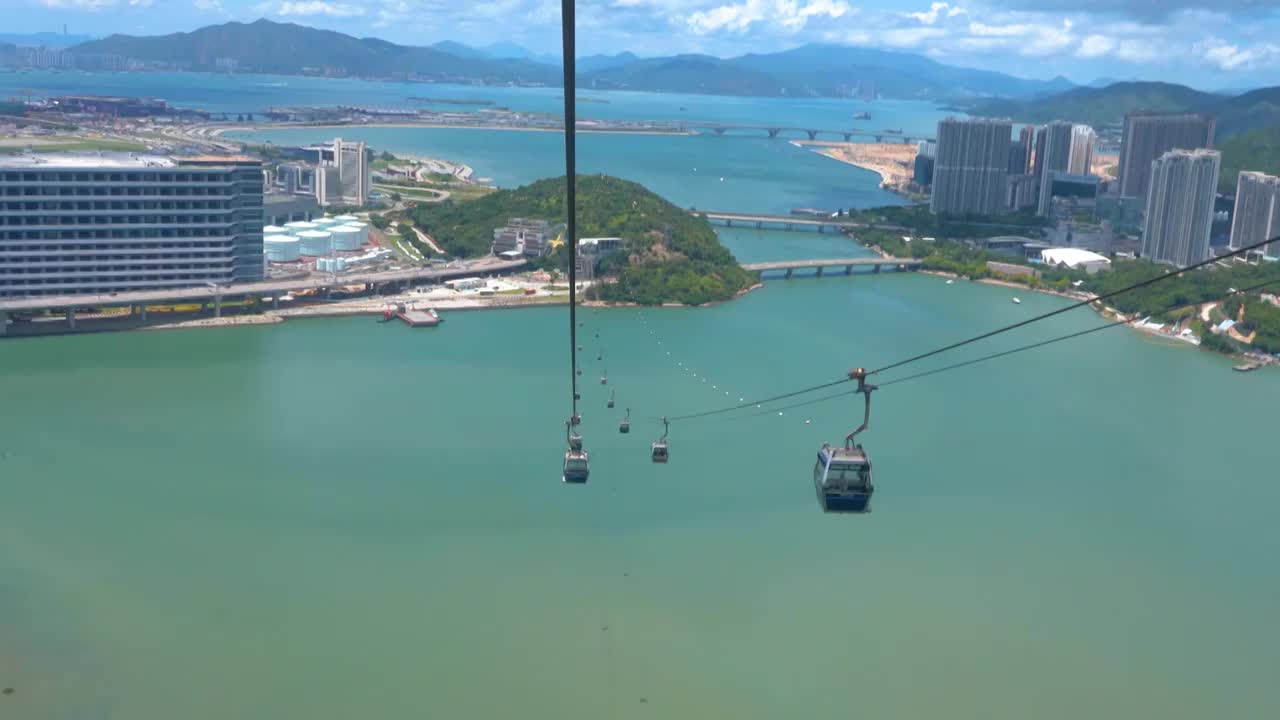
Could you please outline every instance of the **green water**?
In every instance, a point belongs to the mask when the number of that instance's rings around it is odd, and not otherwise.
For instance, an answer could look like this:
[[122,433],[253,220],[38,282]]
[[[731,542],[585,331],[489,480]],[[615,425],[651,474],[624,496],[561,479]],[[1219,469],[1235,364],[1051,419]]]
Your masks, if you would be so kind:
[[[857,423],[854,402],[827,402],[776,414],[674,425],[668,467],[648,462],[656,415],[685,413],[835,377],[853,364],[876,365],[1061,304],[1060,300],[968,283],[888,274],[771,281],[765,289],[718,308],[584,312],[584,433],[594,473],[584,488],[559,483],[569,353],[564,309],[452,313],[438,330],[415,330],[362,318],[289,322],[278,326],[67,337],[0,342],[0,669],[0,717],[166,719],[407,717],[573,719],[665,717],[1264,718],[1280,716],[1280,642],[1275,424],[1280,373],[1231,374],[1226,360],[1121,329],[879,392],[867,445],[877,466],[875,513],[861,518],[822,516],[812,494],[813,452]],[[726,238],[743,259],[791,256],[798,236],[837,252],[840,239],[739,231]],[[1073,312],[973,353],[1097,324],[1093,314]],[[595,350],[603,350],[611,385],[600,387]],[[620,436],[615,424],[630,405],[634,433]],[[619,409],[603,407],[616,387]]]

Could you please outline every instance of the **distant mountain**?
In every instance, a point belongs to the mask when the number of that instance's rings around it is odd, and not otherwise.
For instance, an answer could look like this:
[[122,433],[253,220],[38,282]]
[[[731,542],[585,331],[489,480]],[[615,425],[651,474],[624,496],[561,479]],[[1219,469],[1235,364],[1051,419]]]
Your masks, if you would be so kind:
[[777,95],[786,90],[776,77],[744,67],[735,66],[732,62],[705,55],[680,55],[671,57],[640,59],[588,73],[578,73],[578,85],[584,89],[622,89],[703,94],[745,95]]
[[94,37],[89,35],[70,34],[66,35],[61,33],[43,32],[41,33],[0,33],[0,43],[8,43],[20,46],[59,48],[64,48],[90,41]]
[[1274,175],[1280,175],[1280,125],[1273,125],[1235,134],[1217,144],[1217,148],[1222,154],[1219,184],[1219,190],[1224,193],[1235,194],[1239,173],[1243,170],[1259,171]]
[[486,56],[483,51],[455,41],[443,41],[432,44],[430,48],[454,55],[461,58],[482,58]]
[[527,60],[553,66],[560,66],[561,62],[559,55],[554,55],[536,52],[511,42],[499,42],[487,46],[481,49],[483,56],[493,59],[510,59]]
[[1137,110],[1180,112],[1202,112],[1214,115],[1217,121],[1216,137],[1222,139],[1258,128],[1280,125],[1280,87],[1264,88],[1236,96],[1202,92],[1181,85],[1155,82],[1122,82],[1099,88],[1083,87],[1050,96],[1032,100],[998,100],[975,103],[967,109],[972,115],[1010,117],[1016,121],[1040,123],[1060,119],[1089,124],[1097,127],[1122,124],[1125,113]]
[[576,59],[576,67],[580,75],[622,66],[640,60],[638,56],[630,52],[623,52],[615,55],[608,55],[600,54],[581,57]]
[[638,90],[673,90],[727,94],[818,96],[845,96],[856,83],[871,83],[884,96],[940,100],[978,96],[1032,97],[1060,91],[1074,86],[1063,77],[1048,81],[1022,79],[996,72],[952,67],[915,54],[823,44],[808,44],[788,51],[764,54],[750,54],[724,60],[708,56],[682,55],[600,65],[582,70],[584,86],[589,80],[596,88],[624,88]]
[[118,35],[73,46],[75,52],[117,54],[145,61],[164,63],[177,67],[197,70],[214,68],[217,58],[235,58],[241,70],[287,74],[321,72],[362,76],[401,77],[416,76],[426,79],[497,83],[558,84],[559,74],[556,68],[527,61],[462,56],[436,48],[403,46],[372,38],[359,39],[340,33],[262,19],[249,24],[234,22],[202,28],[193,32],[145,37]]

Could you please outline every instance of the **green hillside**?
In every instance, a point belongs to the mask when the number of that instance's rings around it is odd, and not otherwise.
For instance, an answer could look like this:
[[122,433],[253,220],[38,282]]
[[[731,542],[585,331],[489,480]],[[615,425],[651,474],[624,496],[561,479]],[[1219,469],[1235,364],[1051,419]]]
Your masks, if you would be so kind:
[[[626,242],[626,251],[608,259],[603,271],[617,280],[603,285],[599,296],[607,301],[652,304],[671,302],[695,304],[727,299],[754,281],[752,275],[742,269],[705,220],[693,216],[636,183],[601,175],[579,176],[577,203],[578,237],[620,237]],[[556,224],[566,222],[564,177],[542,180],[511,190],[503,190],[463,203],[420,204],[410,212],[416,225],[429,234],[453,256],[472,257],[490,253],[493,229],[505,225],[509,218],[541,218]],[[568,254],[563,246],[549,260],[560,268],[567,268]]]
[[434,48],[403,46],[372,38],[356,38],[345,34],[288,23],[259,20],[252,23],[231,22],[202,28],[192,32],[155,36],[116,35],[75,46],[72,52],[113,54],[195,70],[213,69],[218,58],[232,58],[238,61],[241,71],[294,74],[310,71],[336,71],[357,76],[400,76],[412,73],[425,78],[494,82],[521,82],[555,84],[559,76],[557,69],[532,62],[457,56]]
[[1200,111],[1211,107],[1224,98],[1197,91],[1181,85],[1157,82],[1122,82],[1100,88],[1082,87],[1030,101],[1006,100],[994,100],[977,103],[968,108],[969,114],[992,117],[1008,117],[1020,122],[1043,123],[1061,119],[1091,125],[1095,127],[1122,123],[1125,113],[1138,110],[1167,111]]
[[1261,128],[1232,136],[1219,144],[1218,148],[1222,154],[1219,188],[1221,192],[1230,194],[1235,192],[1239,173],[1243,170],[1258,171],[1280,176],[1280,124],[1269,127]]

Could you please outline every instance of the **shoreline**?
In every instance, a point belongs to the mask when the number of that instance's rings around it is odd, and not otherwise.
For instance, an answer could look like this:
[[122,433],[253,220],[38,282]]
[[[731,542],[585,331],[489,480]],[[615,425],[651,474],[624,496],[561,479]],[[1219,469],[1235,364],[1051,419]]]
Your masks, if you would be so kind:
[[[291,130],[306,130],[311,129],[324,130],[356,128],[445,129],[508,131],[519,132],[539,132],[562,133],[563,128],[521,127],[476,124],[472,125],[392,122],[385,123],[333,123],[311,124],[242,124],[223,126],[199,126],[195,129],[207,129],[202,135],[206,137],[220,138],[224,133],[235,131],[260,132]],[[617,134],[691,137],[698,133],[690,131],[681,131],[610,129],[590,129],[578,128],[575,134]]]
[[915,152],[912,146],[894,143],[848,143],[818,140],[790,140],[793,145],[838,162],[872,172],[880,176],[879,189],[910,199],[911,195],[903,189],[911,180],[911,173],[889,151],[895,151],[902,156],[910,155],[914,159]]

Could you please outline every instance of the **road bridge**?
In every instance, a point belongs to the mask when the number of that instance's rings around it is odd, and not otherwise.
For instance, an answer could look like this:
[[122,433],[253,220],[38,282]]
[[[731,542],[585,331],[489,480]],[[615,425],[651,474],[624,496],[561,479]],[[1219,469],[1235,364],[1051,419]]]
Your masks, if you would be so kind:
[[754,213],[740,213],[691,210],[691,214],[705,218],[712,223],[731,227],[736,226],[789,230],[808,229],[824,232],[829,229],[836,231],[858,229],[875,229],[897,231],[908,231],[905,227],[899,225],[867,223],[840,217],[784,216]]
[[730,131],[740,130],[763,131],[771,138],[776,138],[783,133],[805,133],[809,140],[816,140],[820,134],[841,136],[848,143],[855,138],[872,139],[876,142],[885,142],[900,141],[906,145],[923,140],[932,140],[932,138],[913,135],[907,135],[897,132],[854,129],[837,129],[779,125],[722,123],[709,122],[705,123],[687,122],[683,124],[686,129],[711,131],[717,135],[723,135]]
[[784,271],[787,279],[792,278],[796,270],[814,269],[816,277],[822,277],[826,268],[843,267],[845,275],[852,275],[854,268],[870,267],[873,273],[879,273],[883,267],[890,267],[900,271],[907,270],[917,270],[923,264],[920,260],[909,258],[881,257],[863,257],[859,258],[841,258],[779,261],[745,264],[741,267],[747,270],[763,273],[769,271]]
[[466,263],[454,266],[375,272],[356,272],[339,275],[319,275],[298,279],[272,280],[224,285],[141,290],[106,294],[88,294],[29,296],[0,299],[0,337],[5,334],[8,315],[49,311],[65,311],[69,327],[74,328],[76,308],[104,308],[121,307],[140,308],[144,322],[148,305],[198,304],[212,306],[215,316],[220,316],[224,300],[248,298],[268,300],[277,308],[281,295],[310,290],[330,291],[334,289],[356,285],[363,286],[366,292],[377,292],[385,289],[400,291],[417,284],[467,276],[510,272],[528,265],[526,260]]

